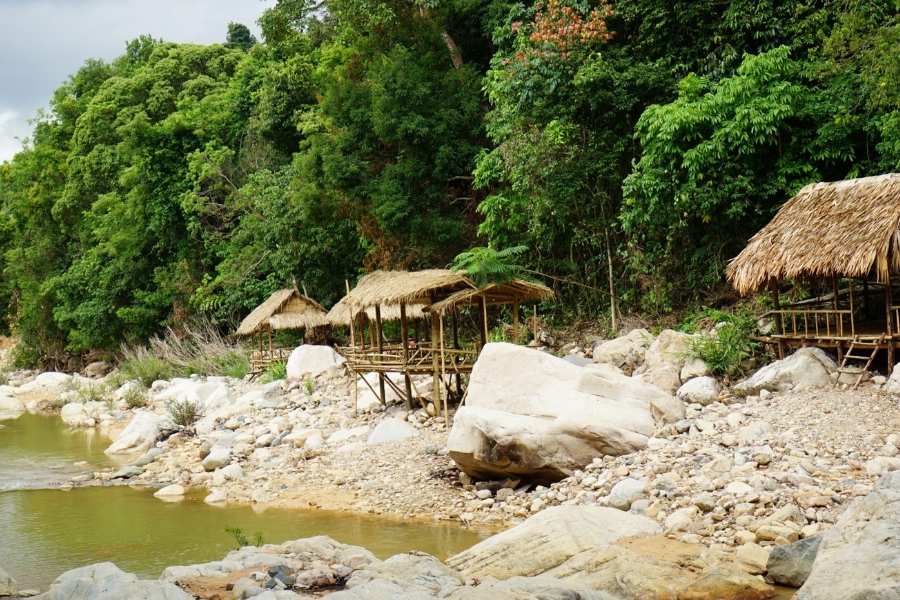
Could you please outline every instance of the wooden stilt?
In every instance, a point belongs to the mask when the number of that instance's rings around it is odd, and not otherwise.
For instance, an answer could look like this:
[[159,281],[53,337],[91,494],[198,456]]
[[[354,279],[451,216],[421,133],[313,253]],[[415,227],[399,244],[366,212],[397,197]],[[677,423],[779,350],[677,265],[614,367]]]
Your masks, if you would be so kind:
[[[441,366],[441,377],[442,381],[446,382],[445,359],[444,326],[443,325],[443,314],[439,316],[440,322],[440,350],[441,354],[440,358]],[[445,420],[445,424],[449,425],[449,413],[448,408],[449,392],[443,402],[443,412]]]
[[889,270],[885,284],[886,308],[887,331],[888,345],[888,375],[892,374],[893,369],[895,365],[895,351],[894,328],[894,317],[892,307],[893,303],[892,286]]
[[535,304],[533,307],[533,337],[534,345],[537,346],[538,344],[538,327],[537,312],[537,308]]
[[[379,355],[383,353],[383,328],[380,305],[376,305],[375,308],[376,326],[377,338],[377,350]],[[379,372],[379,389],[380,395],[379,397],[382,405],[386,405],[385,377],[384,373]]]
[[270,323],[267,327],[268,334],[269,354],[270,361],[273,357],[273,348],[272,329]]
[[485,300],[482,295],[478,300],[479,322],[480,335],[481,349],[486,345],[488,337],[487,331],[486,314]]
[[[440,384],[439,379],[440,375],[440,371],[438,363],[439,358],[437,349],[433,344],[431,349],[432,359],[433,383],[433,401],[436,411],[440,405]],[[431,315],[432,334],[431,336],[435,344],[438,337],[438,317],[432,310]]]
[[[451,314],[451,321],[453,340],[453,349],[460,350],[460,345],[458,333],[458,307],[453,307]],[[461,374],[457,372],[455,375],[457,397],[461,397],[462,393],[461,380]]]
[[369,339],[369,348],[375,348],[375,341],[374,337],[373,323],[371,319],[368,321]]
[[777,344],[777,348],[779,359],[783,359],[785,354],[784,350],[784,341],[780,336],[783,335],[783,327],[782,316],[779,312],[781,308],[777,281],[774,279],[770,279],[770,290],[773,301],[773,308],[776,312],[774,319],[776,334],[778,335]]
[[[351,347],[355,347],[354,319],[354,315],[351,307],[350,316],[350,341]],[[345,284],[348,296],[350,292],[349,281],[345,279]]]
[[513,324],[513,344],[518,345],[519,341],[519,308],[518,301],[514,299],[512,304]]
[[406,307],[406,303],[400,303],[400,324],[402,341],[403,355],[404,362],[403,367],[406,395],[406,406],[408,410],[412,410],[412,389],[410,377],[408,372],[409,354],[409,337]]
[[489,338],[489,334],[487,312],[487,305],[486,298],[482,296],[481,301],[482,317],[483,331],[483,335],[484,343],[486,344]]
[[420,341],[419,333],[418,320],[419,319],[414,319],[413,322],[414,339],[415,339],[417,346]]

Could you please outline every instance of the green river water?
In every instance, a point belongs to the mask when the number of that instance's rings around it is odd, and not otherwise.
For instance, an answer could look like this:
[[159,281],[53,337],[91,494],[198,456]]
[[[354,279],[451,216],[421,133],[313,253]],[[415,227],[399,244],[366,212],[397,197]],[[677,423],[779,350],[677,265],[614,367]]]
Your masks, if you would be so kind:
[[[276,509],[260,511],[248,506],[213,507],[202,503],[202,495],[192,496],[181,502],[164,502],[152,496],[153,490],[136,490],[126,486],[77,488],[67,491],[46,488],[64,482],[74,474],[114,464],[103,452],[110,440],[99,434],[84,430],[69,430],[57,415],[32,415],[27,413],[16,419],[0,421],[0,566],[17,580],[20,588],[47,587],[61,572],[91,563],[110,561],[142,578],[157,578],[165,567],[220,560],[234,545],[223,529],[226,525],[240,527],[248,534],[262,530],[267,542],[275,543],[317,535],[328,535],[340,542],[363,546],[381,558],[416,549],[444,558],[476,544],[490,533],[463,529],[458,526],[418,521],[406,521],[315,511]],[[73,466],[77,461],[87,461],[91,466]]]

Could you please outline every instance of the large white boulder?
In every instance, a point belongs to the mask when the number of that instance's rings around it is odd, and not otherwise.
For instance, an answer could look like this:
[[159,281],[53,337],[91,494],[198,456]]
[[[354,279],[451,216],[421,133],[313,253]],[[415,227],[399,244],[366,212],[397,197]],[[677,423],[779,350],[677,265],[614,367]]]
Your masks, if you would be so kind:
[[146,452],[166,433],[174,431],[177,427],[169,417],[146,411],[138,411],[132,420],[105,452],[107,454],[142,454]]
[[689,343],[693,336],[670,329],[662,331],[647,349],[644,363],[648,370],[663,365],[670,365],[676,367],[679,373],[686,363]]
[[739,394],[746,396],[758,394],[763,389],[770,391],[799,391],[823,387],[831,385],[831,374],[837,369],[837,365],[822,349],[809,347],[798,349],[795,353],[788,357],[765,366],[748,379],[732,388]]
[[26,395],[51,395],[63,390],[68,383],[72,380],[72,376],[64,373],[54,372],[45,372],[40,374],[33,380],[14,389],[17,396]]
[[49,591],[37,597],[43,600],[163,600],[192,600],[192,596],[183,591],[174,584],[169,582],[150,580],[140,580],[133,574],[122,571],[112,563],[99,563],[69,571],[59,576],[53,583]]
[[288,360],[286,369],[287,379],[301,379],[308,375],[314,377],[333,368],[340,367],[345,362],[344,358],[329,346],[315,345],[301,345],[293,350]]
[[378,424],[369,436],[366,443],[369,444],[374,444],[397,441],[418,435],[418,430],[413,426],[407,422],[396,419],[385,419]]
[[0,396],[0,412],[23,412],[26,408],[22,402],[16,398],[8,396]]
[[697,403],[706,406],[717,401],[720,390],[720,385],[714,378],[707,376],[693,378],[686,382],[677,390],[676,395],[678,398],[688,403]]
[[510,344],[498,343],[486,345],[473,369],[465,405],[457,411],[448,442],[449,453],[460,469],[474,477],[483,479],[519,476],[538,481],[555,481],[590,463],[597,456],[628,454],[645,448],[654,431],[654,421],[649,408],[653,399],[671,397],[657,388],[620,374],[611,369],[582,368],[550,355]]
[[63,406],[60,413],[61,418],[65,423],[71,427],[87,427],[92,425],[90,420],[93,420],[93,424],[99,422],[101,414],[106,410],[106,405],[101,402],[92,401],[87,403],[75,402],[71,402]]
[[652,334],[645,329],[635,329],[625,335],[612,340],[598,343],[593,350],[593,359],[595,363],[604,363],[613,365],[630,373],[644,363],[647,349],[652,343],[654,339]]
[[882,476],[872,492],[867,496],[854,502],[840,517],[835,525],[824,534],[810,573],[805,583],[795,596],[796,600],[892,600],[900,598],[900,516],[900,472],[891,472]]

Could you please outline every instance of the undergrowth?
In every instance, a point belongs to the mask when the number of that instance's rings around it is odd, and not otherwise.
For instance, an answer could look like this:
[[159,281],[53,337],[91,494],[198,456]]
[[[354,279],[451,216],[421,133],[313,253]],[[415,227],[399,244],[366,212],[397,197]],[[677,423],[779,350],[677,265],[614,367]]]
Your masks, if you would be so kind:
[[761,357],[762,346],[750,338],[757,332],[757,322],[752,312],[745,310],[731,313],[715,309],[704,309],[686,319],[678,329],[689,334],[700,332],[688,342],[688,347],[684,354],[686,358],[698,358],[704,361],[713,374],[722,374],[741,371],[741,363],[751,357]]
[[246,349],[227,341],[211,323],[202,322],[189,326],[183,326],[184,334],[177,334],[170,328],[164,336],[151,339],[148,346],[123,346],[123,361],[121,369],[126,379],[137,379],[148,388],[154,381],[195,374],[205,376],[226,376],[239,379],[245,376],[250,367],[249,353]]
[[286,371],[287,365],[286,361],[277,361],[268,364],[260,377],[260,383],[268,383],[282,379],[287,377]]
[[187,399],[171,400],[165,403],[167,410],[174,423],[183,427],[188,427],[201,418],[202,414],[198,405]]

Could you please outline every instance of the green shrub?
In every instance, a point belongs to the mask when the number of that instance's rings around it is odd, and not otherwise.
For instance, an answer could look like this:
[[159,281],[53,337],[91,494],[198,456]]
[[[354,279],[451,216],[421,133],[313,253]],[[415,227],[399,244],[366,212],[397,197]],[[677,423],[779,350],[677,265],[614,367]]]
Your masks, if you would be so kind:
[[[730,313],[709,309],[693,317],[692,327],[696,330],[704,321],[716,325],[712,331],[701,333],[689,341],[685,357],[690,358],[698,358],[704,361],[714,374],[721,374],[736,370],[741,371],[740,364],[746,359],[760,354],[762,349],[760,344],[750,339],[756,331],[756,323],[752,313],[745,312]],[[686,327],[690,332],[691,326]]]
[[260,377],[260,383],[267,383],[287,378],[286,369],[287,365],[286,361],[277,361],[268,364]]
[[127,388],[123,395],[123,399],[128,407],[133,409],[145,406],[147,402],[147,394],[146,389],[142,387],[139,385],[132,385]]
[[304,387],[307,395],[312,395],[315,389],[313,380],[311,376],[307,375],[307,376],[304,382]]
[[199,406],[195,403],[186,399],[181,400],[173,400],[166,402],[166,408],[173,421],[179,426],[188,427],[194,423],[202,417]]
[[250,545],[248,538],[244,534],[241,528],[229,526],[225,526],[224,532],[233,538],[236,544],[236,550],[239,550],[244,547]]
[[72,378],[67,386],[70,391],[75,391],[77,396],[76,401],[81,403],[94,402],[106,402],[109,389],[106,384],[81,380]]

